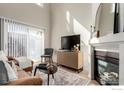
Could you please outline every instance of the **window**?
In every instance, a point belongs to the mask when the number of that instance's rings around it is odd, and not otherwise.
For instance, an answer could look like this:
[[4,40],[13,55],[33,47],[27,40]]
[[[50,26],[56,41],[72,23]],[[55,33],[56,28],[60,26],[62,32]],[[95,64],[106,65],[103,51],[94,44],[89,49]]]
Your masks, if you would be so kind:
[[28,48],[29,52],[30,53],[28,53],[30,58],[36,59],[40,59],[41,54],[43,54],[44,50],[44,33],[42,33],[39,31],[37,30],[39,29],[33,28],[29,28],[29,33],[30,31],[28,40],[29,50]]
[[3,32],[0,34],[5,36],[1,37],[5,39],[1,39],[6,41],[2,42],[4,45],[2,50],[4,50],[8,56],[19,57],[24,56],[35,60],[39,60],[40,59],[40,55],[43,54],[44,46],[44,29],[41,29],[37,28],[24,24],[14,21],[6,19],[5,19],[0,22],[4,25],[3,28],[4,32]]

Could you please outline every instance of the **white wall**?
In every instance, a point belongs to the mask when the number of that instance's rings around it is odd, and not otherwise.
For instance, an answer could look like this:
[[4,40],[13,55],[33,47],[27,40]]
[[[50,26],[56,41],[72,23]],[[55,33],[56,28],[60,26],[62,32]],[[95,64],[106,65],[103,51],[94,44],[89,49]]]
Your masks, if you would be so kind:
[[14,3],[3,4],[5,3],[0,3],[0,16],[2,16],[16,20],[24,22],[30,24],[35,25],[41,27],[45,27],[47,28],[47,32],[45,32],[45,47],[49,47],[50,46],[49,41],[49,28],[50,30],[49,26],[50,28],[49,23],[49,4],[43,4],[43,7],[41,7],[35,4],[31,3],[18,3],[18,4],[16,3],[12,4]]
[[[60,49],[61,47],[61,36],[72,35],[77,34],[81,34],[81,51],[83,51],[84,59],[84,70],[86,70],[90,72],[91,65],[90,60],[90,53],[89,49],[90,49],[89,43],[90,35],[90,27],[92,20],[92,4],[52,4],[51,7],[51,28],[52,26],[51,31],[51,46],[56,50]],[[56,52],[54,56],[54,61],[56,61]]]

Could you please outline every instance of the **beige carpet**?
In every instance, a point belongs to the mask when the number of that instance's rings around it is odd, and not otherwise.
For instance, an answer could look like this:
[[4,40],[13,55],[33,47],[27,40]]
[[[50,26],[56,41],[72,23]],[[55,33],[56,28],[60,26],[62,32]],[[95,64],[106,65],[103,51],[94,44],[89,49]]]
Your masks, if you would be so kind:
[[[85,85],[83,86],[87,85],[89,85],[87,84],[91,81],[90,80],[84,77],[78,75],[78,73],[71,72],[64,69],[60,67],[58,67],[58,71],[54,74],[54,80],[50,74],[50,85]],[[44,82],[43,81],[43,85],[47,85],[47,74],[45,74],[37,70],[37,72],[36,76],[41,77],[42,78]]]

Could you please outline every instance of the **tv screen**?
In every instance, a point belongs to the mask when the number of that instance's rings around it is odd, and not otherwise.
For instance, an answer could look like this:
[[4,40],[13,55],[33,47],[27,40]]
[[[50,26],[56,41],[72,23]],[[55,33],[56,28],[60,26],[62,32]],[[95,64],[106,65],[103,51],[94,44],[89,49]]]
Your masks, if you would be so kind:
[[70,36],[65,36],[61,37],[61,49],[64,50],[72,50],[74,47],[74,45],[79,44],[79,51],[80,49],[80,35],[74,35]]

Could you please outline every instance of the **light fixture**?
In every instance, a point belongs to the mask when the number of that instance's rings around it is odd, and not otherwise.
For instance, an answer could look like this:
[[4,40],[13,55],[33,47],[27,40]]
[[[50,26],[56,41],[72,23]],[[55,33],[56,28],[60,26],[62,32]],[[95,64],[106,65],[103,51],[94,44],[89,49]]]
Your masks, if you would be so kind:
[[42,3],[34,3],[37,5],[43,8],[44,4]]

